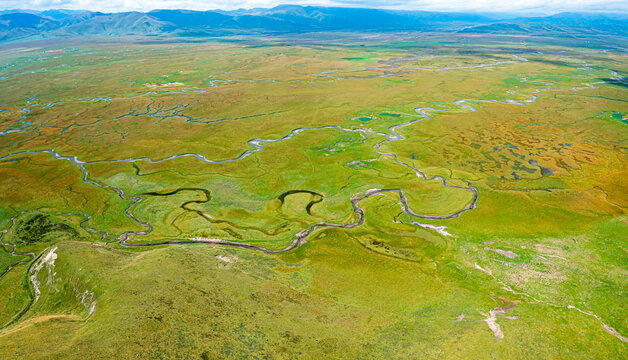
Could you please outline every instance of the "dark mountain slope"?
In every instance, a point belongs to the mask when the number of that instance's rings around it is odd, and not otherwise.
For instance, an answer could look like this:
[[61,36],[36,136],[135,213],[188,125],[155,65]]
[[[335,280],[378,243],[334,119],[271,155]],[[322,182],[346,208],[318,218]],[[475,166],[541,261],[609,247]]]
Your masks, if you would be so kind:
[[52,28],[58,27],[54,20],[48,19],[35,15],[27,13],[10,13],[0,15],[0,41],[9,39],[25,37],[34,35]]
[[136,35],[151,35],[163,33],[165,27],[164,23],[144,13],[138,12],[129,12],[127,13],[104,14],[102,13],[86,13],[65,19],[60,22],[60,26],[49,32],[48,36],[79,35],[104,35],[113,36]]
[[35,29],[51,21],[39,16],[27,13],[11,13],[7,14],[0,15],[0,27],[8,29],[15,29],[19,28],[26,29]]
[[462,30],[459,32],[472,33],[492,33],[499,34],[530,33],[554,35],[559,34],[565,34],[578,35],[587,34],[591,35],[608,34],[626,36],[628,35],[628,16],[620,14],[598,14],[576,13],[560,13],[546,17],[520,18],[498,23],[470,27]]
[[[564,13],[546,17],[514,18],[507,21],[497,20],[489,15],[416,11],[397,11],[373,9],[284,5],[269,9],[260,9],[224,11],[156,10],[147,13],[137,12],[112,13],[88,12],[73,13],[68,11],[58,10],[38,14],[20,12],[0,15],[0,41],[29,37],[53,37],[91,35],[104,36],[149,35],[184,36],[201,36],[240,33],[276,33],[330,31],[455,31],[468,33],[521,34],[559,35],[598,34],[628,35],[628,16],[612,14],[592,14]],[[502,13],[499,18],[504,18]]]

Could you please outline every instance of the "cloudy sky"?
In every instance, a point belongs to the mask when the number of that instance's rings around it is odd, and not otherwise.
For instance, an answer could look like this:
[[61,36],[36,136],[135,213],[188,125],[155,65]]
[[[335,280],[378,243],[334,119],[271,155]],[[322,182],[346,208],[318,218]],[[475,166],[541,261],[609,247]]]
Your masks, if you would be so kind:
[[216,9],[232,10],[240,8],[271,7],[282,4],[314,5],[380,8],[443,11],[507,12],[552,13],[564,11],[595,11],[628,12],[628,0],[404,0],[296,0],[292,1],[272,0],[0,0],[0,9],[13,9],[17,8],[38,10],[49,9],[81,9],[111,12],[136,10],[143,11],[154,9],[170,8],[203,10]]

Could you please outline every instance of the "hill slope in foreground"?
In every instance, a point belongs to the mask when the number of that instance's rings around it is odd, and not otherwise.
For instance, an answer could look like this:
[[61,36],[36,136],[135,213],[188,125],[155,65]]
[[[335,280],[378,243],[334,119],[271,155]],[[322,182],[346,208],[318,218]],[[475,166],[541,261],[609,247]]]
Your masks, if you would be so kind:
[[53,42],[17,44],[0,52],[0,242],[0,357],[9,359],[214,358],[425,358],[466,359],[627,358],[628,325],[626,312],[627,168],[628,58],[620,39],[606,39],[609,48],[586,48],[579,40],[516,39],[456,35],[408,36],[374,33],[352,37],[337,33],[296,40],[292,37],[240,37],[194,43],[170,42],[166,44]]

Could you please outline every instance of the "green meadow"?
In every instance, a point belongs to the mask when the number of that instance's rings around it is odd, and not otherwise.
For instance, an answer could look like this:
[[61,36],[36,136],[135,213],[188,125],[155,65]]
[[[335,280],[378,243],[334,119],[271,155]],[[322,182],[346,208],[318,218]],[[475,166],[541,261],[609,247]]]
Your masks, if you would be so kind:
[[627,52],[584,48],[569,40],[553,41],[530,37],[522,44],[497,37],[389,35],[371,40],[345,35],[332,45],[323,41],[245,37],[239,41],[127,43],[41,42],[0,50],[0,241],[0,359],[243,359],[389,359],[558,359],[571,358],[620,359],[628,357],[628,314],[626,309],[628,225],[627,88],[613,77],[628,72]]

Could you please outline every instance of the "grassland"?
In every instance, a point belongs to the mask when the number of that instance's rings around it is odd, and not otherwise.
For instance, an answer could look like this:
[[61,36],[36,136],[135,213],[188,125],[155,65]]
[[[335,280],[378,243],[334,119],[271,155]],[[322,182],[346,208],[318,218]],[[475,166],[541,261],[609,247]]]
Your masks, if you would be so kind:
[[0,278],[0,358],[31,358],[438,358],[455,359],[624,358],[628,356],[626,298],[628,171],[626,155],[628,96],[623,78],[628,70],[628,55],[620,50],[594,49],[530,39],[523,44],[498,39],[462,37],[451,39],[400,39],[396,42],[347,38],[337,42],[289,44],[290,39],[158,44],[43,43],[0,51],[0,227],[3,231],[0,271],[24,260]]

